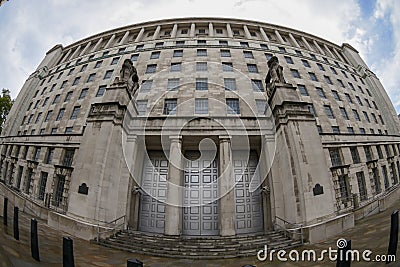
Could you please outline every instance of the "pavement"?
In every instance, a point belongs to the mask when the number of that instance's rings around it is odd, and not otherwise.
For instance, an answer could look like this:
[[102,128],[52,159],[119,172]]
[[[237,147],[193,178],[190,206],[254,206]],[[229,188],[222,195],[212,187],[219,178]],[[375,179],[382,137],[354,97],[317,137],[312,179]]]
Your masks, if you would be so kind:
[[[295,262],[291,261],[283,262],[277,260],[276,255],[272,262],[268,260],[263,262],[259,261],[256,256],[243,258],[212,260],[194,260],[165,258],[142,255],[107,248],[76,237],[72,237],[73,243],[75,266],[127,266],[127,259],[135,258],[143,262],[144,266],[161,267],[182,267],[186,266],[195,267],[240,267],[247,264],[256,266],[301,267],[311,266],[316,267],[336,266],[336,262],[329,260],[328,254],[325,254],[325,260],[317,262]],[[67,234],[51,228],[42,220],[38,220],[39,244],[40,262],[35,261],[31,256],[30,245],[30,222],[31,216],[21,212],[19,213],[20,235],[20,241],[14,240],[13,233],[12,214],[13,210],[9,204],[8,215],[8,226],[4,226],[1,217],[0,226],[0,266],[12,267],[57,266],[62,266],[62,240]],[[317,244],[303,246],[297,249],[300,255],[305,250],[315,250],[319,258],[321,251],[330,248],[337,249],[336,243],[339,238],[352,239],[352,248],[361,251],[368,250],[372,251],[371,259],[378,255],[386,255],[388,247],[390,228],[390,216],[393,211],[400,208],[400,198],[394,206],[382,212],[357,221],[355,227],[328,240]],[[396,262],[389,264],[374,262],[352,262],[351,266],[362,267],[377,266],[400,267],[400,243],[397,250],[397,258]],[[292,256],[296,256],[295,252],[291,252]],[[287,251],[287,259],[290,251]]]

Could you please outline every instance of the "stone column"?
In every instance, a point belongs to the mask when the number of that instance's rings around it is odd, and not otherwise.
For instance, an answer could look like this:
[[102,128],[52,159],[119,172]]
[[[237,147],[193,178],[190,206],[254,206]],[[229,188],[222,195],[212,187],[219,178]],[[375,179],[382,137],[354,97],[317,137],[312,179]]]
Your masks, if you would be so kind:
[[92,41],[89,41],[85,47],[79,55],[80,56],[84,55],[92,43]]
[[153,35],[152,39],[155,40],[159,38],[160,30],[161,30],[161,26],[157,26],[157,27]]
[[252,39],[252,37],[250,31],[249,31],[247,26],[245,25],[243,25],[243,28],[245,33],[245,37],[248,39]]
[[311,51],[315,51],[314,50],[310,45],[306,39],[305,40],[304,36],[301,36],[301,38],[306,47]]
[[126,31],[126,32],[123,37],[119,43],[119,45],[120,45],[124,44],[130,33],[130,31]]
[[106,49],[110,47],[115,38],[115,34],[113,34],[105,46],[104,49]]
[[211,21],[209,24],[209,36],[212,37],[214,36],[214,29],[213,24]]
[[297,48],[300,48],[300,46],[297,41],[291,33],[289,33],[289,36],[290,38]]
[[128,135],[126,141],[125,148],[125,157],[131,157],[126,160],[130,174],[130,178],[129,185],[130,191],[127,191],[130,193],[130,197],[127,198],[130,199],[130,205],[127,205],[127,210],[126,212],[128,221],[127,222],[130,229],[137,230],[139,223],[139,209],[140,195],[138,190],[139,186],[133,178],[132,173],[135,167],[135,164],[137,160],[137,135]]
[[140,42],[141,41],[145,30],[143,29],[145,28],[141,28],[141,29],[137,36],[135,40],[135,44],[137,42]]
[[325,48],[328,54],[328,56],[333,57],[331,58],[335,58],[335,57],[330,50],[326,44],[324,44],[324,48]]
[[228,37],[233,38],[233,33],[231,27],[229,23],[226,24],[226,25]]
[[182,150],[181,152],[182,144],[182,136],[171,136],[170,139],[169,163],[168,178],[167,204],[166,206],[165,235],[180,235],[182,228],[182,192],[181,188],[183,179],[183,167]]
[[79,53],[80,48],[81,50],[81,45],[80,45],[76,48],[75,49],[75,50],[71,57],[71,59],[76,57]]
[[171,34],[171,38],[176,38],[178,25],[176,24],[174,24]]
[[262,27],[259,28],[259,29],[264,41],[269,42],[269,39],[267,35]]
[[323,55],[326,54],[324,52],[319,45],[314,39],[313,42],[319,53]]
[[272,165],[273,159],[275,152],[275,139],[273,134],[262,136],[262,149],[259,161],[260,171],[260,175],[263,180],[261,187],[262,189],[263,213],[264,223],[264,231],[267,232],[273,230],[273,221],[274,221],[272,209],[273,204],[273,188],[271,183],[273,175],[272,170]]
[[285,44],[285,43],[283,39],[278,30],[276,30],[274,31],[276,36],[277,36],[278,40],[281,44]]
[[100,38],[96,44],[91,51],[92,52],[93,52],[97,51],[99,47],[103,41],[103,38]]
[[190,33],[190,37],[194,37],[195,35],[195,23],[193,23],[191,24]]
[[232,236],[236,234],[235,227],[235,214],[234,191],[234,186],[235,182],[233,173],[231,141],[229,136],[220,136],[219,139],[219,193],[221,197],[219,201],[219,215],[220,223],[219,221],[220,233],[221,236]]

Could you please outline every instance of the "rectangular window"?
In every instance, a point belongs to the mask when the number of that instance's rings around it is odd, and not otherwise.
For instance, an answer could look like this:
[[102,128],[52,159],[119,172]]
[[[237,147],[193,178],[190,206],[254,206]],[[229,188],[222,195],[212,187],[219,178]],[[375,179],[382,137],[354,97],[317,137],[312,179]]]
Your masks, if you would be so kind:
[[142,43],[141,45],[137,45],[135,49],[136,50],[138,51],[143,50],[144,46]]
[[75,79],[72,85],[73,86],[77,85],[79,83],[80,77],[79,77],[75,78]]
[[376,147],[378,154],[379,159],[383,159],[383,155],[382,150],[380,145],[377,145]]
[[340,108],[340,109],[342,116],[345,120],[349,120],[349,118],[345,108],[341,107]]
[[51,164],[54,154],[55,148],[48,148],[46,159],[45,163],[47,164]]
[[167,90],[171,91],[174,90],[178,90],[180,85],[180,79],[178,78],[170,78],[172,79],[168,79],[167,88]]
[[237,89],[236,86],[236,80],[233,78],[224,78],[224,84],[225,90],[229,90],[234,91]]
[[66,88],[65,87],[68,81],[63,81],[60,87],[60,89]]
[[87,82],[92,82],[94,79],[96,74],[95,73],[91,73],[93,74],[90,74],[87,80]]
[[137,101],[137,107],[138,115],[141,116],[145,115],[147,111],[147,105],[148,101],[146,100],[141,100]]
[[65,98],[64,102],[68,102],[71,98],[73,93],[71,90],[70,92],[68,92]]
[[256,103],[258,115],[263,115],[265,114],[266,106],[266,100],[264,100],[256,99]]
[[116,57],[112,59],[111,65],[116,65],[118,62],[120,58],[121,57]]
[[281,53],[286,53],[286,49],[283,47],[278,47],[279,51],[283,52]]
[[360,159],[357,147],[350,147],[350,150],[352,158],[354,164],[356,164],[360,163]]
[[97,61],[94,68],[98,68],[102,65],[102,61]]
[[258,69],[256,64],[247,64],[247,68],[250,73],[258,73]]
[[82,72],[86,70],[88,65],[86,64],[82,66],[80,70],[80,72]]
[[83,88],[78,99],[80,100],[81,99],[85,98],[86,94],[87,96],[88,88],[85,88],[84,90]]
[[372,161],[373,157],[372,151],[370,146],[364,146],[364,151],[366,156],[366,160],[367,162]]
[[106,90],[106,86],[105,85],[101,85],[103,86],[100,86],[96,94],[96,98],[97,97],[103,96]]
[[157,65],[155,64],[149,64],[151,65],[147,65],[145,73],[147,74],[151,73],[155,73],[156,71]]
[[65,130],[65,134],[69,134],[73,132],[73,127],[66,127]]
[[254,57],[252,51],[243,51],[245,59],[246,58],[254,59]]
[[[228,46],[228,41],[223,40],[219,40],[219,45],[224,46]],[[218,30],[217,28],[217,32],[218,34]],[[222,35],[222,31],[221,29],[221,33]]]
[[114,70],[110,70],[106,71],[106,72],[104,76],[103,80],[110,79],[112,75],[113,71]]
[[133,54],[131,57],[131,61],[134,62],[136,62],[138,60],[139,54]]
[[72,121],[72,119],[76,119],[78,115],[80,110],[80,106],[75,106],[73,110],[70,118]]
[[228,72],[233,72],[233,64],[229,62],[222,62],[222,67],[223,71]]
[[197,40],[197,44],[200,45],[206,45],[207,43],[207,41],[205,40]]
[[350,134],[355,134],[354,128],[352,127],[347,127],[349,135]]
[[359,96],[356,96],[356,99],[359,105],[362,106],[363,106],[363,104]]
[[35,123],[38,123],[40,121],[42,114],[42,112],[39,112],[37,117],[35,121]]
[[322,71],[326,71],[325,70],[322,64],[318,63],[317,64],[318,68]]
[[291,57],[287,56],[284,57],[287,64],[294,64],[294,63]]
[[196,90],[208,90],[208,79],[206,78],[196,78]]
[[251,81],[252,83],[252,87],[254,91],[264,91],[263,84],[261,80],[252,79]]
[[347,93],[345,93],[346,100],[350,103],[354,103],[353,102],[349,94]]
[[398,177],[396,171],[395,163],[393,162],[392,161],[391,166],[392,177],[393,185],[394,185],[398,184],[399,180],[398,182]]
[[351,198],[350,187],[348,179],[348,175],[346,174],[347,175],[342,175],[338,177],[339,189],[341,197],[341,201],[343,205],[347,208],[349,200],[350,202],[351,200]]
[[240,46],[248,48],[246,47],[250,47],[249,46],[248,42],[240,42]]
[[30,191],[31,184],[32,182],[33,170],[32,168],[28,168],[27,174],[26,176],[25,193],[29,195]]
[[60,109],[58,114],[56,118],[56,121],[60,121],[62,118],[65,111],[65,108],[61,108],[63,109]]
[[334,167],[343,165],[342,164],[342,160],[340,150],[339,148],[329,148],[329,152],[331,160],[332,166]]
[[326,96],[322,88],[317,87],[316,89],[318,94],[321,98],[326,98]]
[[76,149],[70,148],[66,148],[64,152],[64,156],[62,161],[62,165],[67,167],[71,167],[72,166],[75,150]]
[[381,193],[382,189],[381,188],[380,178],[378,172],[378,168],[373,168],[373,178],[375,189],[375,194],[377,194]]
[[38,199],[43,201],[44,199],[45,191],[48,175],[48,173],[46,172],[41,172],[41,176],[39,185],[38,198]]
[[268,49],[268,46],[265,44],[260,44],[260,48],[264,49]]
[[164,43],[162,42],[157,42],[155,45],[156,48],[163,47]]
[[314,81],[318,81],[317,77],[316,77],[315,73],[311,73],[310,71],[309,75],[311,80]]
[[48,111],[47,116],[46,114],[45,122],[48,122],[50,118],[52,115],[53,111]]
[[337,91],[333,90],[332,89],[332,93],[333,95],[335,100],[340,101],[341,101],[340,97]]
[[154,51],[156,52],[152,52],[150,58],[151,59],[158,59],[160,56],[160,51]]
[[353,109],[353,112],[354,116],[357,121],[361,121],[359,115],[358,111]]
[[300,78],[300,74],[299,74],[298,70],[292,69],[290,69],[291,72],[293,77],[296,78]]
[[230,98],[226,99],[227,111],[228,114],[240,114],[239,99],[228,99]]
[[197,49],[197,55],[198,57],[202,57],[207,56],[207,50],[205,49]]
[[207,62],[197,62],[196,65],[196,71],[207,71]]
[[352,83],[349,82],[350,83],[348,83],[350,87],[354,92],[355,90],[355,89]]
[[327,117],[331,119],[334,119],[335,117],[330,106],[326,105],[324,105],[324,107]]
[[268,62],[273,56],[273,55],[269,53],[265,53],[265,56]]
[[370,122],[370,120],[367,113],[364,111],[363,112],[364,117],[369,124]]
[[208,99],[206,98],[196,98],[195,101],[195,114],[208,114]]
[[388,175],[387,169],[386,165],[382,166],[381,165],[383,177],[384,179],[384,183],[385,189],[388,189],[390,186]]
[[220,52],[221,57],[231,57],[231,55],[230,50],[221,49]]
[[170,71],[173,72],[180,72],[181,70],[181,62],[177,62],[179,63],[171,63]]
[[308,61],[303,59],[302,62],[304,66],[310,68],[311,67]]
[[367,200],[367,192],[365,180],[364,172],[361,171],[356,173],[359,190],[360,200],[361,201]]
[[37,162],[38,162],[41,150],[41,148],[39,147],[35,147],[35,151],[34,158],[33,160]]
[[153,80],[147,80],[143,81],[143,82],[140,89],[141,92],[149,92],[151,90],[152,86]]
[[50,97],[46,97],[42,105],[42,107],[46,106],[48,102],[49,98]]
[[337,126],[332,126],[332,132],[335,134],[339,134],[340,132],[340,128]]
[[168,115],[172,115],[176,114],[177,103],[177,99],[165,99],[164,104],[163,114]]
[[174,50],[173,53],[173,57],[182,57],[183,55],[183,50]]
[[326,82],[327,83],[332,85],[332,82],[329,76],[324,76],[324,78]]
[[308,107],[310,113],[315,117],[317,117],[317,114],[313,105],[314,104],[309,104]]
[[364,128],[360,128],[360,133],[362,134],[366,134],[366,132]]

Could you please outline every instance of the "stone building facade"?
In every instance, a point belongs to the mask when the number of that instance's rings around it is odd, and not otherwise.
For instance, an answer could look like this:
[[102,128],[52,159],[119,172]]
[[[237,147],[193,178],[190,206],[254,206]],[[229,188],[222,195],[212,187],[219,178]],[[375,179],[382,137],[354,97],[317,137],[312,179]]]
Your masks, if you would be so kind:
[[[309,34],[280,26],[246,20],[211,18],[188,18],[148,22],[124,27],[94,35],[65,47],[57,45],[48,51],[36,71],[29,76],[20,92],[10,113],[1,141],[1,192],[48,221],[50,225],[90,240],[97,234],[97,230],[122,217],[130,229],[146,232],[187,236],[229,236],[267,232],[277,226],[302,225],[309,241],[317,241],[353,226],[355,220],[368,214],[379,203],[398,197],[400,168],[400,127],[396,112],[384,88],[353,47],[348,44],[338,45]],[[134,96],[126,84],[118,83],[121,66],[125,59],[130,59],[137,70],[140,88]],[[284,82],[269,88],[264,80],[269,70],[267,63],[275,55],[283,69]]]

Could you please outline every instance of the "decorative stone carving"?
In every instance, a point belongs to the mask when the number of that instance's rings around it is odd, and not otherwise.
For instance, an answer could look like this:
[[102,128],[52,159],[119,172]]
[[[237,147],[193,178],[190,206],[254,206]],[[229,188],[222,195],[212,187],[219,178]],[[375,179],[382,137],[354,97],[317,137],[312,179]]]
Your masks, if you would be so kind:
[[267,95],[269,98],[272,94],[275,88],[276,83],[279,83],[286,84],[286,82],[283,75],[283,68],[280,64],[279,66],[279,61],[277,57],[273,56],[268,62],[269,71],[268,72],[265,81],[267,89]]
[[116,78],[114,82],[115,84],[122,83],[126,84],[133,97],[135,97],[135,95],[139,87],[139,79],[136,68],[133,65],[132,61],[129,59],[125,59],[121,68],[120,72],[120,76]]

